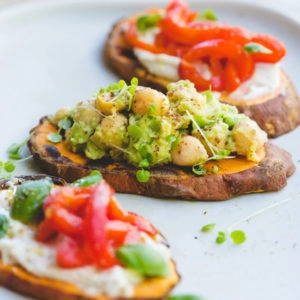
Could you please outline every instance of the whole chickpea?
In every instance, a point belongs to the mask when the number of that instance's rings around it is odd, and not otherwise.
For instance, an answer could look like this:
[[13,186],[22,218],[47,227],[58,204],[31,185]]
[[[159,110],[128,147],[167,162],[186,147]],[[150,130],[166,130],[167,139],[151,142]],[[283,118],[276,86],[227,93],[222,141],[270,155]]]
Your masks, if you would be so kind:
[[151,109],[152,105],[154,109],[151,112],[156,115],[165,115],[168,111],[170,107],[169,98],[168,100],[167,96],[160,92],[156,90],[149,88],[145,87],[147,88],[138,88],[133,98],[132,109],[132,111],[136,114],[146,114]]
[[64,107],[60,109],[55,113],[55,114],[52,119],[55,124],[57,124],[60,120],[66,118],[64,117],[68,117],[69,113],[70,113],[71,109],[70,107]]
[[124,115],[120,114],[116,113],[118,114],[110,115],[104,118],[100,124],[102,142],[108,146],[115,146],[122,147],[124,140],[124,132],[126,131],[127,123],[127,119]]
[[206,150],[202,143],[195,137],[188,135],[186,135],[181,138],[180,142],[175,149],[172,150],[171,153],[172,162],[177,165],[182,166],[192,166],[198,163],[202,160],[206,160],[208,157],[207,151]]

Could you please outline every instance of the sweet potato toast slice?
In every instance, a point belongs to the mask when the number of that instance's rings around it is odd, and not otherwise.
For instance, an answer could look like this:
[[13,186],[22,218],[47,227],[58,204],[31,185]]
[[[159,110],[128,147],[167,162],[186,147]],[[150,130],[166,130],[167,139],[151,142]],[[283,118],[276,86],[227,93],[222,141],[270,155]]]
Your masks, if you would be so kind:
[[[224,94],[220,99],[220,101],[234,105],[238,108],[239,112],[244,113],[257,122],[260,127],[266,132],[270,138],[275,138],[296,128],[300,123],[300,102],[299,97],[293,84],[284,71],[282,69],[281,74],[281,85],[278,89],[261,97],[244,101],[237,99],[232,99]],[[120,77],[129,82],[133,76],[139,78],[140,85],[149,86],[162,92],[166,92],[166,86],[171,82],[168,79],[151,74],[140,64],[134,54],[132,47],[126,41],[124,35],[129,22],[134,16],[119,20],[113,27],[107,39],[104,51],[104,57],[108,67],[112,68]]]
[[45,171],[50,174],[61,177],[68,181],[73,181],[88,174],[94,169],[99,170],[103,176],[113,187],[119,193],[129,193],[161,198],[178,198],[188,200],[226,200],[236,196],[248,193],[277,191],[283,188],[287,183],[287,178],[294,173],[295,167],[290,154],[271,142],[267,142],[264,151],[262,160],[258,163],[252,162],[242,158],[223,159],[217,162],[219,173],[208,172],[205,176],[196,176],[190,169],[171,165],[151,169],[151,175],[149,181],[145,183],[139,182],[136,177],[136,168],[123,163],[118,163],[110,161],[89,161],[84,156],[70,152],[64,142],[53,144],[46,138],[50,132],[55,132],[56,128],[44,116],[36,127],[32,129],[28,146],[38,165]]
[[[175,261],[172,259],[169,260],[169,275],[165,277],[145,277],[144,280],[135,285],[133,295],[130,297],[121,297],[113,298],[103,294],[92,296],[86,293],[74,285],[65,281],[55,280],[43,277],[39,277],[29,272],[21,266],[17,264],[14,265],[6,264],[0,259],[0,284],[5,287],[11,290],[27,296],[33,297],[36,299],[53,300],[51,299],[64,300],[76,300],[80,299],[84,300],[93,299],[101,300],[122,299],[134,299],[138,300],[147,299],[164,299],[178,283],[180,280],[180,276],[177,270]],[[48,175],[40,174],[38,175],[34,175],[18,176],[12,179],[0,180],[0,192],[6,189],[10,189],[12,184],[17,185],[21,184],[29,180],[37,180],[50,176]],[[52,181],[57,185],[63,186],[67,184],[64,179],[51,176]],[[167,240],[161,234],[161,243],[168,245]],[[0,255],[1,257],[1,247],[0,249]],[[75,268],[73,272],[77,272]]]

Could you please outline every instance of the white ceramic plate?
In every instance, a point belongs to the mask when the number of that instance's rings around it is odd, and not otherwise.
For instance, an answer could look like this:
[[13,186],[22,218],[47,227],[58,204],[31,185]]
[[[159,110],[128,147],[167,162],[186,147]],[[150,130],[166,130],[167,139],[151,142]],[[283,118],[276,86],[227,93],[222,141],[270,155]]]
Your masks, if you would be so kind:
[[[198,203],[169,200],[154,199],[131,195],[118,195],[118,198],[127,209],[135,211],[151,219],[156,226],[163,232],[170,242],[182,279],[173,294],[194,293],[211,300],[251,300],[282,299],[297,300],[300,295],[300,219],[299,184],[300,175],[298,170],[289,180],[288,186],[281,191],[276,193],[245,195],[225,202]],[[6,159],[6,149],[11,143],[23,141],[28,135],[29,130],[38,123],[41,116],[52,113],[62,106],[71,105],[92,95],[101,87],[118,80],[117,76],[108,71],[102,59],[101,54],[105,39],[112,24],[121,17],[146,8],[146,4],[134,4],[129,1],[112,2],[110,6],[100,1],[88,1],[63,0],[59,1],[26,1],[26,4],[17,4],[0,9],[0,127],[1,133],[0,160]],[[197,9],[212,8],[221,19],[233,24],[241,25],[255,31],[273,34],[285,43],[289,52],[283,63],[284,68],[295,83],[299,83],[300,69],[296,67],[299,61],[300,39],[300,25],[284,16],[259,6],[229,3],[201,2],[192,6]],[[294,163],[299,167],[300,153],[299,143],[300,128],[273,141],[288,150],[293,156]],[[231,228],[236,229],[243,229],[247,236],[247,241],[238,247],[229,240],[221,245],[215,243],[217,231],[224,231]],[[30,159],[17,165],[17,174],[36,173],[40,171]],[[9,300],[22,298],[20,296],[0,288],[0,298]],[[216,223],[216,232],[201,234],[201,227],[209,223]]]

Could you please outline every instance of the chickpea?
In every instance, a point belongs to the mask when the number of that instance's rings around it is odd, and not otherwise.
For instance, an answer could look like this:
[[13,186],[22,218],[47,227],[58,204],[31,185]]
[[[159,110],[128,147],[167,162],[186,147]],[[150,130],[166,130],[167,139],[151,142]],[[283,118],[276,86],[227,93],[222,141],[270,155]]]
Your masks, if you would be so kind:
[[118,97],[114,99],[112,99],[112,97],[110,93],[102,93],[104,94],[99,94],[97,97],[96,104],[96,108],[102,112],[103,113],[107,115],[113,114],[120,111],[125,110],[128,105],[128,101],[125,101],[122,97]]
[[136,92],[133,98],[132,111],[136,114],[146,114],[151,109],[152,105],[154,108],[152,111],[153,114],[158,115],[165,115],[168,111],[170,107],[169,99],[162,93],[153,89],[149,88],[141,88],[136,91]]
[[195,137],[188,135],[182,137],[179,144],[176,148],[171,151],[171,154],[172,162],[177,165],[182,166],[193,166],[193,165],[198,163],[202,160],[206,160],[208,157],[208,155],[205,148],[201,142]]
[[70,107],[64,107],[60,109],[59,109],[55,114],[52,120],[53,120],[54,124],[56,124],[61,120],[69,116],[71,109]]
[[113,146],[122,147],[124,140],[124,132],[126,132],[127,123],[127,119],[124,115],[120,114],[116,114],[105,117],[100,123],[101,133],[101,138],[102,142],[108,146]]
[[236,151],[238,154],[246,156],[248,160],[258,161],[259,159],[256,154],[257,150],[261,149],[264,145],[267,140],[267,134],[260,128],[256,122],[250,119],[243,119],[236,124],[232,130],[232,138],[235,145]]

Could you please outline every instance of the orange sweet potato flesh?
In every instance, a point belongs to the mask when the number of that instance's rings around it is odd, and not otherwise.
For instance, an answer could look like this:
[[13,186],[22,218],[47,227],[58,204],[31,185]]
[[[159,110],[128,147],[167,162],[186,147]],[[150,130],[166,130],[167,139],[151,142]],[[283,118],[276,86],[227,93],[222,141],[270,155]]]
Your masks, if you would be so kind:
[[81,155],[70,152],[64,142],[53,144],[47,140],[48,134],[57,130],[44,116],[36,127],[32,129],[28,146],[35,160],[42,170],[49,174],[61,177],[70,182],[87,175],[94,169],[99,170],[110,185],[118,192],[136,194],[160,198],[178,198],[184,200],[206,201],[219,200],[226,200],[236,196],[248,193],[278,191],[287,185],[287,178],[295,172],[295,166],[289,153],[271,142],[267,143],[262,154],[263,157],[259,163],[255,163],[242,158],[224,159],[217,162],[219,173],[215,174],[209,172],[204,176],[197,176],[191,172],[191,168],[184,168],[173,165],[168,165],[151,169],[151,175],[148,182],[142,183],[135,178],[137,169],[124,163],[108,161],[90,161]]
[[[105,295],[89,296],[75,286],[66,282],[37,277],[29,273],[22,268],[18,266],[5,265],[0,261],[0,283],[7,288],[24,295],[33,297],[37,299],[50,300],[86,300],[90,299],[105,300],[113,299]],[[164,299],[171,291],[178,282],[181,279],[176,270],[175,264],[172,260],[170,263],[171,269],[171,273],[168,277],[154,278],[146,279],[136,286],[134,294],[131,298],[113,298],[118,300],[125,299]]]
[[[257,122],[260,127],[266,132],[270,138],[275,138],[296,128],[300,123],[300,99],[293,84],[286,74],[282,70],[281,77],[281,84],[279,88],[261,97],[245,101],[238,99],[231,99],[225,94],[222,95],[221,100],[223,102],[235,105],[240,112],[245,114]],[[133,16],[121,20],[114,25],[107,39],[103,54],[107,65],[110,68],[126,81],[129,82],[133,76],[138,77],[140,85],[149,86],[155,89],[165,92],[167,85],[171,82],[168,79],[151,74],[140,64],[134,54],[131,46],[126,41],[124,37],[124,33],[127,27],[128,21],[132,18],[137,18]]]

